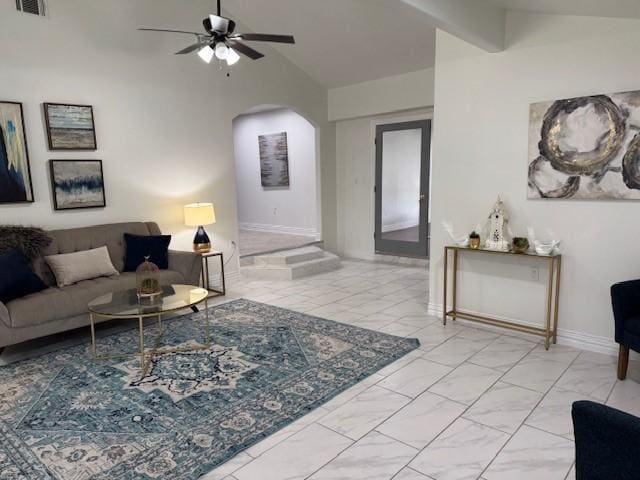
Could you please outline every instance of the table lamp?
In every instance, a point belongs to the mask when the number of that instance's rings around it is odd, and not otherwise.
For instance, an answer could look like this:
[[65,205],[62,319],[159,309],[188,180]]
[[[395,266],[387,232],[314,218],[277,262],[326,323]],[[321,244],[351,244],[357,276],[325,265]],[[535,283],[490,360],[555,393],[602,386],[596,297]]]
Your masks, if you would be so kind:
[[209,237],[202,226],[207,225],[215,224],[216,220],[214,206],[210,203],[195,203],[184,206],[185,226],[191,226],[198,227],[193,243],[193,251],[199,253],[208,253],[211,249],[211,243]]

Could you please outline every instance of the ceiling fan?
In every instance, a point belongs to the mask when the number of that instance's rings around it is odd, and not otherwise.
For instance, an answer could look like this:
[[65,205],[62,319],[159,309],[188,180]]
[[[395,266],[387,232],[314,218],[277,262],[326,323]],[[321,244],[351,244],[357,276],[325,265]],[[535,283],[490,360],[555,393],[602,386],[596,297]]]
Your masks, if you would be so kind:
[[217,0],[217,15],[212,14],[203,20],[205,33],[201,33],[189,31],[151,28],[138,28],[142,31],[165,32],[196,35],[196,43],[176,52],[177,55],[188,54],[196,51],[203,61],[210,63],[214,57],[226,62],[230,66],[236,63],[240,58],[239,53],[244,55],[253,60],[257,60],[265,56],[242,41],[251,41],[272,42],[288,44],[295,44],[294,36],[288,35],[282,35],[247,33],[234,33],[236,25],[234,21],[221,15],[221,0]]

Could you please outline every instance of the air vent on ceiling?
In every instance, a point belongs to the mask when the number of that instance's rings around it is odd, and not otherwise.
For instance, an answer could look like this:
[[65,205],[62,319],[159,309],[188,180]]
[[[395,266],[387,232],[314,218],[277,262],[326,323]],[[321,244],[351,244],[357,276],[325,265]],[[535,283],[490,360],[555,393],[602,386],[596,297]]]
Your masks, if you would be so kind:
[[19,11],[36,15],[42,16],[46,16],[45,0],[16,0],[16,6]]

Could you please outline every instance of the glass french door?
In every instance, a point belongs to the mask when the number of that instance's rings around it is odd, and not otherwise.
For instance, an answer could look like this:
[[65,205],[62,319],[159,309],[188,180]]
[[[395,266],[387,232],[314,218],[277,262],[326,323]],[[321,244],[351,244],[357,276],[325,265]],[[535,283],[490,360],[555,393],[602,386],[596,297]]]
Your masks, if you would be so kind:
[[375,252],[386,254],[427,258],[429,254],[429,218],[429,180],[431,120],[420,120],[408,122],[380,125],[376,129],[376,173],[375,202],[376,206],[375,227]]

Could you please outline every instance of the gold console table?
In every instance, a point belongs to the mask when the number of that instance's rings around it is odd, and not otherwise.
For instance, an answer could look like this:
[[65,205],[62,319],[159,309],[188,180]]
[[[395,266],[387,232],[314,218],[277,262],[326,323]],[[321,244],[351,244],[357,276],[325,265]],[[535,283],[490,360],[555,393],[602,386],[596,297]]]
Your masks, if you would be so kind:
[[[499,251],[484,249],[472,249],[467,247],[445,246],[444,251],[444,285],[443,322],[446,326],[447,317],[459,318],[518,331],[542,336],[545,340],[545,347],[548,351],[551,340],[555,344],[557,340],[558,313],[561,267],[561,254],[543,255],[532,253],[525,253],[521,254],[508,251]],[[460,251],[465,252],[498,255],[513,255],[521,257],[533,258],[548,263],[548,271],[546,316],[544,328],[520,324],[483,315],[458,310],[457,303],[457,288],[458,256]],[[452,276],[452,309],[447,311],[448,297],[448,281],[449,259],[450,255],[453,261]]]

